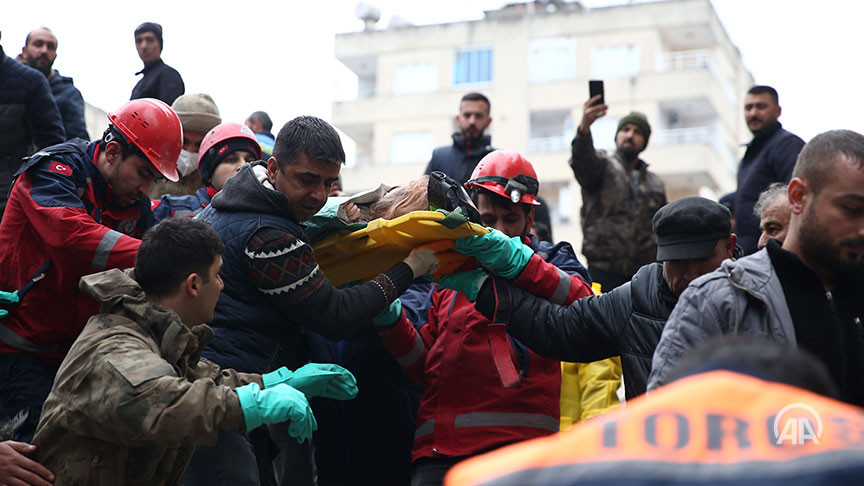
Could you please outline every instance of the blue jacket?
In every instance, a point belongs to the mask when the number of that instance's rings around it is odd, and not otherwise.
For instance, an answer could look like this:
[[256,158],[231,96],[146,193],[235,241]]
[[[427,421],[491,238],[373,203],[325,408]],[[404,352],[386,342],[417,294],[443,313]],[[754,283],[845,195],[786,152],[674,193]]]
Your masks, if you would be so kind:
[[757,244],[761,233],[759,229],[759,218],[754,213],[754,207],[760,193],[774,182],[789,182],[798,155],[804,145],[804,140],[785,130],[778,121],[776,127],[758,135],[747,145],[747,150],[739,166],[737,178],[738,187],[734,202],[736,226],[735,231],[738,237],[738,243],[743,249],[745,254],[753,254],[757,249]]
[[474,139],[467,139],[459,132],[452,134],[453,145],[439,147],[434,150],[432,157],[423,174],[429,174],[433,171],[440,171],[462,184],[469,179],[475,167],[480,160],[493,150],[490,136],[484,136]]
[[193,217],[203,211],[206,206],[210,204],[211,198],[207,191],[206,186],[198,189],[194,195],[176,196],[168,194],[164,195],[159,199],[151,199],[151,210],[158,221],[172,217]]
[[84,140],[89,140],[89,135],[86,128],[84,101],[81,92],[74,86],[72,77],[63,76],[55,69],[53,75],[49,80],[52,93],[61,115],[65,130],[67,139],[80,138]]

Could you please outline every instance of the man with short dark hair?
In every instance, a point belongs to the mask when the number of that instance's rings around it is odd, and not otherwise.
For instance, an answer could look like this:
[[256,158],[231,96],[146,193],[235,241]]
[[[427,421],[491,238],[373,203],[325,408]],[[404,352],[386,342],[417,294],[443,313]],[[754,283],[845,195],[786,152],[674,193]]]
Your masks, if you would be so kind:
[[790,211],[787,194],[788,190],[788,184],[780,183],[772,183],[766,190],[761,193],[754,207],[754,212],[760,220],[760,228],[761,234],[758,243],[759,251],[766,246],[769,239],[776,239],[782,244],[786,236],[790,218]]
[[748,143],[745,154],[739,165],[737,177],[737,187],[734,204],[737,216],[736,225],[740,245],[746,254],[756,252],[760,235],[759,219],[754,213],[753,208],[761,192],[773,182],[789,183],[796,159],[804,144],[802,139],[784,129],[778,119],[781,113],[777,91],[769,86],[756,85],[750,89],[745,99],[745,117],[748,127],[755,137]]
[[532,295],[501,279],[487,281],[480,290],[475,307],[481,313],[492,320],[504,308],[509,312],[504,320],[510,334],[540,355],[564,361],[589,362],[621,355],[626,396],[628,400],[644,393],[651,366],[651,358],[665,324],[681,294],[692,280],[715,269],[726,259],[733,257],[736,237],[732,232],[729,211],[720,204],[701,197],[686,197],[665,205],[654,215],[653,228],[658,240],[657,261],[641,267],[631,281],[602,295],[578,300],[564,307]]
[[581,188],[583,203],[581,213],[583,236],[583,253],[594,281],[601,284],[603,291],[609,291],[628,281],[640,267],[653,262],[657,250],[656,239],[651,227],[652,218],[658,209],[667,203],[665,187],[659,176],[648,170],[648,165],[638,155],[646,149],[652,130],[644,113],[632,112],[620,119],[615,136],[616,151],[611,153],[595,150],[590,128],[597,119],[606,115],[608,105],[599,103],[602,95],[596,95],[584,103],[583,114],[572,143],[570,165]]
[[163,46],[163,33],[161,24],[153,22],[146,22],[141,24],[135,29],[134,34],[137,52],[144,65],[143,69],[135,74],[144,74],[134,88],[130,99],[147,98],[156,98],[170,105],[181,95],[185,93],[185,86],[181,76],[175,69],[165,64],[161,57]]
[[146,194],[154,179],[159,175],[176,180],[176,159],[180,152],[181,132],[179,119],[169,107],[157,99],[132,100],[108,115],[109,126],[103,138],[89,143],[79,139],[43,149],[28,159],[18,171],[0,229],[0,290],[12,292],[13,297],[0,302],[6,304],[0,324],[0,425],[19,414],[27,419],[16,425],[14,439],[26,441],[31,438],[58,366],[89,317],[98,312],[98,303],[80,294],[77,284],[81,276],[111,268],[126,268],[133,265],[142,234],[156,223]]
[[67,139],[78,138],[89,140],[89,135],[86,128],[84,100],[80,92],[74,85],[72,78],[60,75],[58,71],[52,68],[57,56],[58,40],[51,30],[46,27],[41,27],[28,33],[19,59],[29,66],[43,73],[48,80],[55,101],[61,114]]
[[317,425],[306,398],[321,395],[344,400],[356,395],[356,383],[349,372],[334,365],[325,366],[330,374],[303,375],[321,365],[308,364],[295,372],[283,368],[265,375],[240,373],[218,367],[200,356],[214,332],[203,323],[211,320],[223,283],[220,276],[224,245],[206,222],[189,219],[168,219],[144,234],[133,270],[114,269],[81,278],[80,291],[102,302],[102,313],[91,318],[61,366],[45,406],[34,441],[39,459],[55,471],[61,484],[179,484],[195,444],[214,444],[220,435],[252,430],[263,424],[288,421],[291,435],[301,441],[310,438]]
[[468,180],[478,162],[489,153],[494,150],[491,145],[491,136],[484,134],[491,122],[491,105],[489,99],[481,93],[473,92],[465,95],[461,98],[459,113],[454,117],[459,132],[452,133],[453,144],[436,148],[433,152],[432,157],[423,174],[429,174],[433,171],[440,171],[462,184]]
[[[273,155],[269,160],[245,164],[224,186],[199,217],[209,222],[226,244],[225,263],[221,274],[226,286],[219,299],[212,324],[216,336],[203,355],[222,366],[248,372],[261,373],[278,366],[295,367],[303,363],[301,325],[330,339],[339,340],[352,337],[405,291],[415,278],[436,271],[438,260],[430,249],[417,250],[367,283],[349,288],[337,289],[328,280],[318,265],[301,223],[321,210],[346,158],[339,136],[330,124],[316,117],[302,116],[287,122],[278,133]],[[225,443],[220,440],[215,449],[197,451],[186,477],[186,484],[212,484],[217,477],[231,485],[257,477],[254,462],[235,461],[234,457],[249,452],[249,443]]]
[[257,138],[263,152],[266,157],[271,156],[275,142],[275,138],[271,132],[273,124],[268,114],[263,111],[255,111],[245,120],[245,125],[251,129]]
[[862,349],[861,319],[864,314],[864,272],[861,263],[864,258],[864,136],[848,130],[837,130],[823,133],[813,138],[800,153],[788,188],[788,201],[791,213],[788,231],[783,244],[771,239],[763,250],[737,261],[725,261],[719,269],[694,281],[681,297],[664,330],[653,359],[649,390],[668,383],[669,371],[683,353],[711,336],[725,334],[757,334],[797,346],[814,354],[826,365],[844,401],[861,406],[864,402],[864,356]]
[[8,57],[0,45],[0,218],[2,218],[14,175],[21,167],[23,158],[41,148],[61,143],[66,140],[63,122],[46,78],[37,71]]

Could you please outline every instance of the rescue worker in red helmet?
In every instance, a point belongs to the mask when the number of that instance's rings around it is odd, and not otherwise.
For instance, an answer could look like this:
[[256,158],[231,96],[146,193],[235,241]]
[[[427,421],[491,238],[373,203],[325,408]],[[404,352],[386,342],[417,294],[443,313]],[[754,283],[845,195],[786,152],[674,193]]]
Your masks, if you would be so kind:
[[88,319],[99,311],[96,301],[79,295],[78,284],[82,276],[107,269],[133,267],[142,234],[156,222],[146,196],[153,181],[160,176],[176,181],[178,177],[176,166],[182,143],[182,130],[178,116],[162,101],[147,98],[130,101],[108,115],[109,126],[102,139],[90,142],[79,139],[42,149],[25,161],[16,173],[5,214],[0,225],[0,291],[0,336],[0,426],[14,419],[13,439],[26,442],[31,439],[39,419],[42,404],[49,392],[58,366]]
[[204,187],[198,189],[194,195],[178,196],[164,195],[159,199],[152,200],[151,208],[157,220],[172,217],[191,217],[196,215],[206,207],[214,195],[221,190],[227,180],[239,171],[245,162],[253,162],[262,158],[262,150],[253,132],[246,126],[240,123],[226,122],[215,127],[208,132],[202,141],[198,154],[199,163],[198,171]]
[[[496,325],[474,309],[475,290],[457,291],[447,288],[449,276],[445,276],[434,285],[423,309],[411,309],[413,315],[423,316],[424,322],[410,322],[398,301],[374,320],[384,343],[410,376],[424,386],[417,418],[417,425],[412,453],[412,484],[440,484],[448,468],[462,459],[512,443],[555,433],[559,430],[559,397],[561,386],[560,362],[539,356],[508,335],[504,326]],[[512,238],[526,243],[531,250],[518,255],[518,262],[509,262],[499,271],[520,286],[540,293],[563,304],[592,294],[588,275],[567,242],[556,245],[539,241],[529,234],[539,187],[536,173],[530,162],[516,152],[496,151],[484,157],[478,164],[466,185],[485,225],[494,228],[491,234],[477,237],[482,241],[496,242]],[[491,265],[495,262],[477,258],[483,265]]]

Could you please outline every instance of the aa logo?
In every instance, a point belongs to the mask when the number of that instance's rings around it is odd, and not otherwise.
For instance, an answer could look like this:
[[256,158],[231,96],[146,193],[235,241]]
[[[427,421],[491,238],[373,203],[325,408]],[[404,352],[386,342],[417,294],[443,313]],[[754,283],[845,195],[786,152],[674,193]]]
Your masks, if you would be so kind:
[[785,442],[795,445],[802,445],[809,441],[817,445],[823,431],[823,426],[821,418],[816,410],[810,406],[802,403],[793,403],[781,409],[774,419],[773,430],[777,445],[781,445]]

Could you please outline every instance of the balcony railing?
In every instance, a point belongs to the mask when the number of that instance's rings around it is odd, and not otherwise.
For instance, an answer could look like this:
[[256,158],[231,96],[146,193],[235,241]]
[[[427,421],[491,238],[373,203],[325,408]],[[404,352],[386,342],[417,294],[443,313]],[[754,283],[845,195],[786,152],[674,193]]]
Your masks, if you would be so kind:
[[713,57],[710,50],[704,49],[696,50],[672,51],[663,53],[661,60],[661,71],[681,71],[695,69],[713,69]]
[[715,130],[711,127],[686,127],[684,128],[659,129],[652,137],[652,143],[656,143],[659,145],[669,145],[693,143],[715,143]]
[[535,138],[529,138],[527,145],[527,149],[529,153],[547,153],[566,152],[570,150],[571,138],[563,135],[562,136]]

